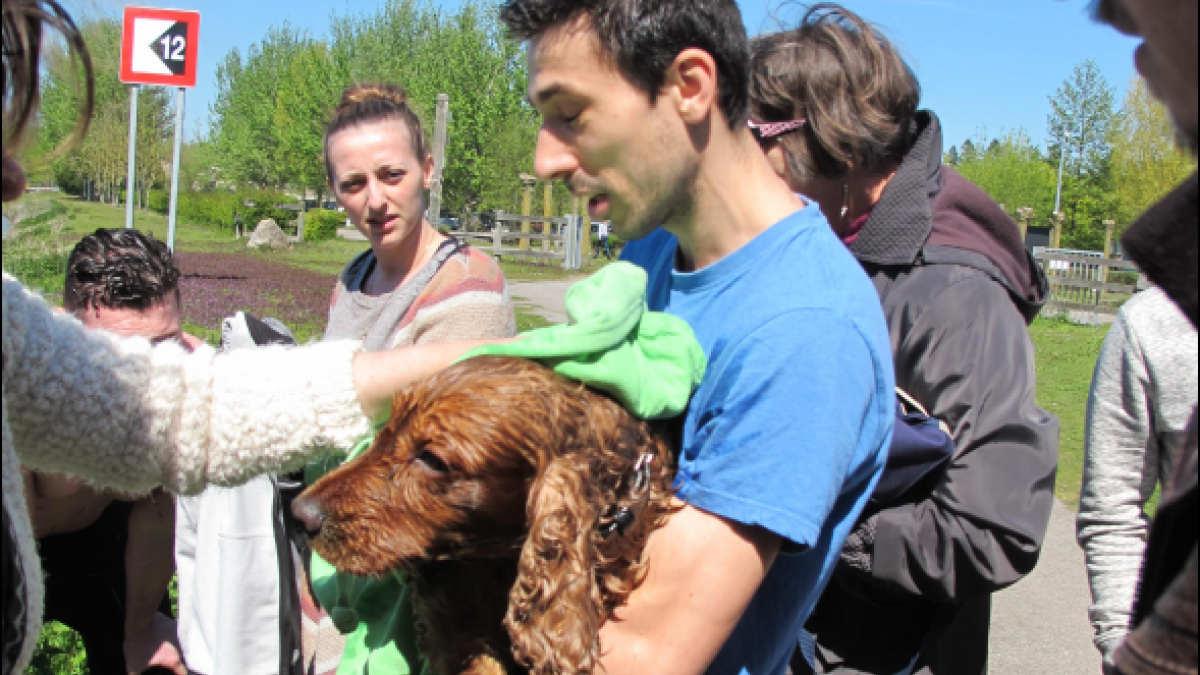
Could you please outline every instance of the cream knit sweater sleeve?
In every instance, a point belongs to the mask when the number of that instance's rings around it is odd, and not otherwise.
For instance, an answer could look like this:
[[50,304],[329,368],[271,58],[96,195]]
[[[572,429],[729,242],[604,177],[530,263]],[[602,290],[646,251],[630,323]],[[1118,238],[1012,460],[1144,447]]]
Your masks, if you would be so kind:
[[6,274],[3,281],[3,397],[13,447],[24,465],[37,470],[74,473],[101,485],[141,493],[160,485],[179,494],[199,493],[207,484],[236,485],[267,471],[294,468],[331,449],[348,448],[371,429],[358,400],[352,377],[352,360],[359,347],[354,342],[331,342],[300,348],[267,348],[219,355],[207,346],[191,354],[173,343],[155,346],[142,339],[122,339],[84,328],[75,318],[54,311]]

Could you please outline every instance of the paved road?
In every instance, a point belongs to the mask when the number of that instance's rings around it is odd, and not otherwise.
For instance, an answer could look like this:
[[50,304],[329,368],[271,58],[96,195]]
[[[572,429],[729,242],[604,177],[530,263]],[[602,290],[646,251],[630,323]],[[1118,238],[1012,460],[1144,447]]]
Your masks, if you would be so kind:
[[530,282],[510,283],[509,288],[515,303],[524,310],[542,317],[553,323],[565,323],[567,319],[565,303],[565,298],[567,291],[577,280],[566,280],[562,281]]
[[1091,602],[1083,553],[1075,542],[1074,513],[1061,503],[1056,502],[1041,560],[1034,573],[1019,584],[995,598],[991,646],[991,675],[1099,675],[1102,669],[1100,656],[1091,643],[1092,632],[1088,618],[1088,608]]
[[[991,644],[991,675],[1100,675],[1101,659],[1091,642],[1092,633],[1088,617],[1090,598],[1083,553],[1075,542],[1074,513],[1064,505],[1056,501],[1042,557],[1034,573],[1019,584],[995,598]],[[519,305],[554,322],[565,322],[565,295],[572,281],[511,284],[511,293]]]

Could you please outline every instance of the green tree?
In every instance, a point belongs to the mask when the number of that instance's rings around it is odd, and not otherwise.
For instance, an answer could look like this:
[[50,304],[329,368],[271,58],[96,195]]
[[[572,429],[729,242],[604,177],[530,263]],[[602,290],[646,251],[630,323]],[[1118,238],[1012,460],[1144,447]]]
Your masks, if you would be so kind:
[[1111,140],[1112,149],[1112,189],[1118,228],[1122,231],[1130,225],[1144,212],[1194,172],[1197,166],[1195,159],[1179,147],[1177,130],[1166,107],[1155,100],[1141,77],[1134,77],[1129,84],[1127,96],[1114,125]]
[[323,133],[343,89],[352,83],[393,82],[405,87],[411,105],[425,123],[427,137],[433,138],[435,105],[439,93],[450,96],[447,160],[443,183],[443,205],[449,211],[516,209],[520,202],[518,174],[531,168],[538,119],[525,100],[527,77],[521,45],[507,38],[494,6],[475,0],[468,0],[449,13],[427,0],[390,0],[372,13],[333,17],[327,40],[319,41],[285,27],[272,29],[261,43],[253,45],[244,57],[235,49],[218,66],[218,97],[213,106],[210,133],[223,178],[238,185],[283,187],[321,191],[325,184]]
[[[80,28],[89,47],[95,70],[95,97],[92,123],[86,139],[69,153],[52,157],[51,167],[58,184],[69,191],[77,193],[90,185],[89,193],[102,200],[118,204],[126,176],[129,123],[129,86],[121,83],[117,77],[120,50],[121,26],[116,19],[100,19],[86,23]],[[49,54],[39,121],[39,147],[57,149],[75,128],[82,103],[82,89],[79,85],[80,74],[64,49],[59,45]],[[170,93],[161,87],[143,87],[139,93],[136,179],[139,185],[137,197],[144,208],[150,186],[166,178],[161,166],[169,153],[172,107]]]
[[280,81],[275,108],[275,124],[279,139],[278,160],[287,167],[292,186],[315,192],[321,202],[327,189],[327,174],[324,158],[324,136],[331,113],[347,80],[346,76],[339,72],[324,43],[314,42],[305,45],[297,51],[284,78]]
[[970,158],[964,157],[956,169],[965,177],[980,187],[1012,214],[1019,208],[1030,207],[1035,210],[1035,220],[1048,222],[1053,211],[1053,204],[1056,185],[1056,174],[1024,131],[1017,131],[990,142],[987,153],[973,153]]
[[217,96],[211,108],[212,129],[210,133],[217,153],[223,158],[225,178],[241,185],[276,188],[287,186],[293,175],[280,154],[280,135],[276,117],[277,104],[281,83],[290,77],[292,63],[298,53],[312,46],[311,38],[285,25],[271,29],[262,42],[252,45],[244,60],[237,49],[232,50],[217,67]]
[[1066,168],[1063,193],[1063,209],[1067,216],[1067,227],[1064,237],[1065,246],[1093,249],[1103,245],[1103,220],[1112,216],[1112,200],[1108,192],[1111,170],[1112,147],[1109,143],[1115,118],[1115,95],[1096,63],[1090,60],[1078,66],[1050,100],[1052,110],[1048,118],[1049,160],[1056,166],[1065,151]]

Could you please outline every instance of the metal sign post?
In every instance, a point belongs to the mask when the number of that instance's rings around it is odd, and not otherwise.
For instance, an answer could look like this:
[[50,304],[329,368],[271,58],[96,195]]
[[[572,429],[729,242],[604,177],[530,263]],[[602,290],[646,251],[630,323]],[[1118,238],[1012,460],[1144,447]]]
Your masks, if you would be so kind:
[[180,158],[182,146],[185,88],[195,86],[197,81],[198,47],[200,16],[197,12],[148,8],[126,7],[124,13],[120,70],[120,81],[134,85],[131,102],[131,120],[128,187],[127,228],[133,227],[133,206],[137,112],[137,97],[139,86],[145,84],[178,87],[168,226],[168,245],[173,251],[175,240]]
[[130,125],[128,155],[128,165],[126,199],[126,229],[133,229],[134,223],[134,196],[136,192],[135,176],[138,110],[138,101],[140,89],[140,85],[135,84],[131,87],[130,110]]
[[175,251],[176,218],[178,199],[181,148],[182,144],[185,95],[185,88],[180,87],[177,91],[175,135],[174,136],[174,149],[168,222],[168,249]]

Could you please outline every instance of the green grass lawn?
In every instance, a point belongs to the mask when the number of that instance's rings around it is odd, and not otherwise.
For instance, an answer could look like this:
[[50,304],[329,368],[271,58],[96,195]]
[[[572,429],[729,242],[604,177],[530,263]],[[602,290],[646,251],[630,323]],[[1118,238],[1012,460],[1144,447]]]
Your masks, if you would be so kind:
[[1082,479],[1084,453],[1083,449],[1087,402],[1096,361],[1109,327],[1078,326],[1061,320],[1037,320],[1030,329],[1036,350],[1037,374],[1037,398],[1039,405],[1059,418],[1061,425],[1059,469],[1056,490],[1057,497],[1073,509],[1078,508]]

